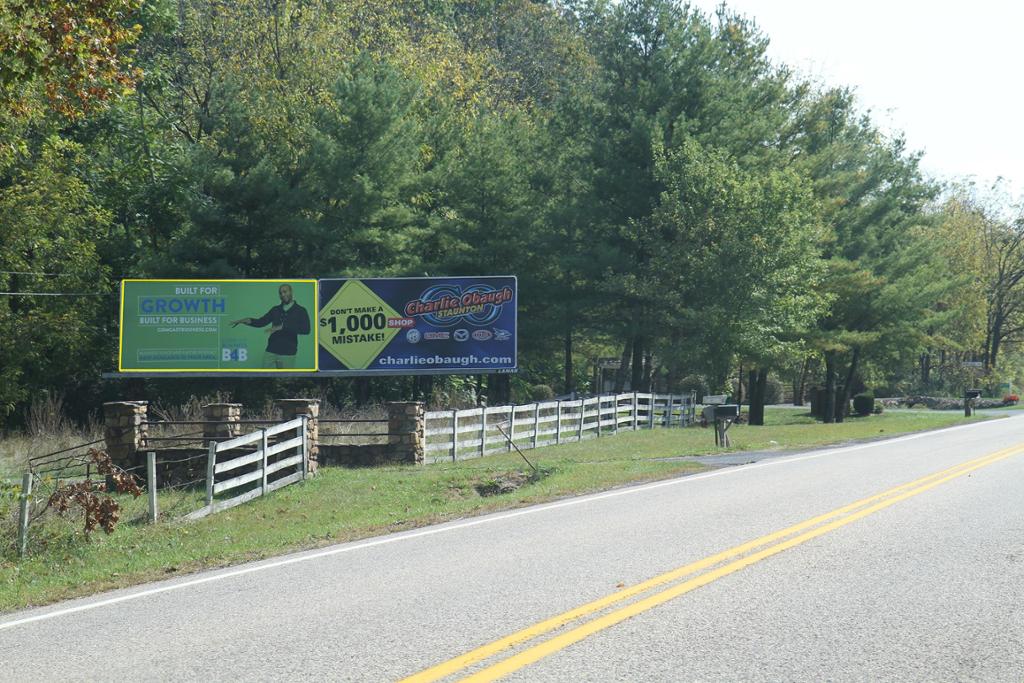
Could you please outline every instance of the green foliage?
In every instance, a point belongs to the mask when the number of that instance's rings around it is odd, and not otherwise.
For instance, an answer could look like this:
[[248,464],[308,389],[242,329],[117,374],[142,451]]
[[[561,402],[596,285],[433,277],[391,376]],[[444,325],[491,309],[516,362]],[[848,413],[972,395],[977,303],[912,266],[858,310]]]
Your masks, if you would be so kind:
[[667,188],[650,222],[638,227],[650,255],[644,279],[636,281],[641,295],[659,301],[661,321],[696,340],[706,368],[723,379],[735,355],[765,359],[780,356],[815,320],[825,301],[818,295],[820,261],[813,245],[817,227],[810,193],[797,176],[789,172],[757,173],[744,172],[721,152],[707,151],[691,140],[672,152],[665,154],[659,163],[658,177]]
[[767,379],[764,403],[768,405],[774,405],[781,404],[783,401],[784,391],[782,382],[772,376]]
[[[43,142],[32,166],[12,177],[12,184],[0,190],[0,242],[5,246],[0,252],[0,288],[4,291],[42,293],[54,296],[22,295],[0,297],[0,416],[7,416],[39,387],[61,387],[99,371],[101,363],[110,359],[107,320],[113,302],[96,244],[111,223],[110,213],[97,203],[80,171],[86,165],[80,145],[52,136]],[[49,272],[55,275],[36,275]]]
[[[514,274],[520,278],[520,377],[491,386],[526,395],[532,386],[587,389],[596,358],[624,358],[618,382],[640,389],[721,391],[739,366],[789,374],[811,355],[836,376],[895,390],[914,385],[920,357],[950,351],[935,379],[947,387],[963,381],[961,358],[984,344],[1012,375],[1020,368],[1015,349],[992,348],[993,325],[985,319],[999,278],[968,236],[987,235],[996,248],[1021,231],[963,191],[941,208],[900,138],[884,136],[847,89],[813,87],[767,57],[768,38],[753,22],[723,7],[709,16],[672,0],[535,2],[530,0],[391,2],[387,0],[237,0],[103,0],[87,3],[14,1],[0,11],[0,57],[0,206],[3,271],[60,272],[60,277],[2,275],[5,291],[109,293],[123,276],[263,276]],[[0,300],[0,413],[16,416],[32,391],[62,386],[84,403],[103,389],[92,386],[99,372],[112,368],[114,306],[108,297],[19,297]],[[437,380],[433,395],[471,403],[482,388],[474,378]],[[374,381],[373,395],[398,398],[414,385],[403,378]],[[366,392],[338,380],[318,388],[341,401]],[[1001,340],[1015,344],[1020,309],[1013,296]],[[194,387],[162,381],[131,389],[188,395]],[[266,381],[255,392],[269,395],[285,386]]]
[[869,416],[874,412],[875,406],[874,394],[870,392],[864,392],[853,396],[853,407],[856,414],[860,416]]
[[64,116],[77,117],[84,115],[131,87],[139,76],[124,49],[135,41],[141,28],[133,19],[143,0],[101,0],[84,3],[72,3],[55,0],[9,0],[0,6],[0,111],[24,115],[31,113],[34,105],[32,94],[36,88],[44,92],[51,108]]
[[530,387],[529,394],[530,400],[536,402],[554,399],[555,393],[551,387],[547,385],[539,384]]

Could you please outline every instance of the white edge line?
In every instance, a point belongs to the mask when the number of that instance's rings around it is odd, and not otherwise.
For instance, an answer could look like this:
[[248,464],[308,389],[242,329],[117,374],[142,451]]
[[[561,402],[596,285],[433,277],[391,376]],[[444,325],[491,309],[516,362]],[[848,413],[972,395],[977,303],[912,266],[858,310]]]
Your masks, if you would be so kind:
[[236,577],[261,571],[364,549],[482,525],[528,515],[651,490],[764,467],[807,460],[913,440],[951,431],[989,425],[999,421],[993,420],[916,433],[844,447],[818,450],[812,453],[761,461],[745,465],[733,466],[701,474],[691,475],[553,502],[502,513],[497,513],[459,522],[450,522],[420,530],[391,535],[366,541],[349,542],[319,551],[306,551],[276,560],[263,561],[236,569],[217,572],[209,575],[79,605],[0,623],[0,630],[99,608],[163,593]]

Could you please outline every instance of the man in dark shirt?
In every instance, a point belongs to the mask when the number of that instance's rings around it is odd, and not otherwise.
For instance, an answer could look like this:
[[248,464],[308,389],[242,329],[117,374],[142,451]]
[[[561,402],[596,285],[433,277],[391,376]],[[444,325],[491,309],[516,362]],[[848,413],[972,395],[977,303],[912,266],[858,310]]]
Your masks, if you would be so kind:
[[262,367],[280,369],[294,368],[298,345],[297,335],[306,335],[310,333],[310,319],[307,311],[294,301],[292,287],[283,283],[279,288],[280,304],[273,307],[261,318],[245,318],[231,322],[232,328],[242,323],[259,329],[269,325],[271,326],[266,330],[269,336]]

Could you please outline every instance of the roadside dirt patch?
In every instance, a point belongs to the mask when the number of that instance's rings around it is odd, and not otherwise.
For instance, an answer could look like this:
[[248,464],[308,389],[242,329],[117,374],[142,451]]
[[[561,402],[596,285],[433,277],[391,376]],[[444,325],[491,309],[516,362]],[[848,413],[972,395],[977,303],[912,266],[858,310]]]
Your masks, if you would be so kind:
[[541,469],[536,472],[528,472],[517,470],[498,473],[485,478],[478,479],[473,485],[478,494],[484,497],[511,493],[528,484],[536,482],[550,474],[550,470]]

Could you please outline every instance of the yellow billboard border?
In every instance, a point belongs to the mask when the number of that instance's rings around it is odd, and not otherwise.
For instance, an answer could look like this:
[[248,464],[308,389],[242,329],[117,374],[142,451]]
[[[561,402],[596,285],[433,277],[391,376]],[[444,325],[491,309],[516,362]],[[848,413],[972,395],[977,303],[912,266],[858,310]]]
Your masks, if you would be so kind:
[[[292,374],[304,372],[318,372],[319,348],[319,325],[314,323],[318,321],[319,311],[319,280],[312,278],[269,278],[247,279],[217,278],[208,279],[198,278],[170,279],[129,278],[121,280],[119,310],[119,328],[118,373],[182,373],[186,372],[207,373],[275,373]],[[180,368],[168,369],[124,369],[123,364],[124,300],[125,284],[129,282],[145,282],[149,283],[164,282],[227,282],[233,283],[246,282],[273,283],[312,283],[314,292],[314,309],[316,313],[316,319],[311,321],[314,337],[314,367],[281,369],[273,368],[250,368],[228,369],[217,368],[187,369]]]

